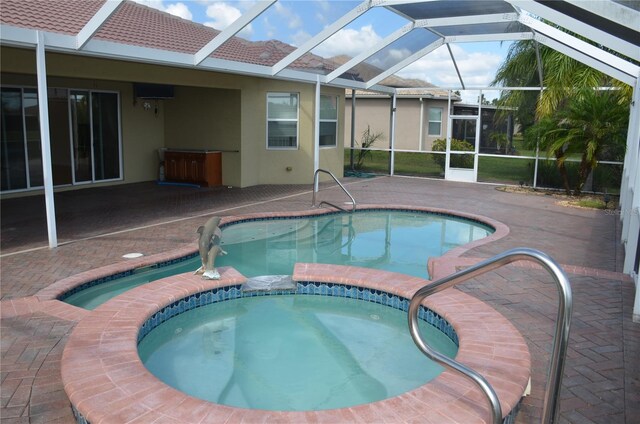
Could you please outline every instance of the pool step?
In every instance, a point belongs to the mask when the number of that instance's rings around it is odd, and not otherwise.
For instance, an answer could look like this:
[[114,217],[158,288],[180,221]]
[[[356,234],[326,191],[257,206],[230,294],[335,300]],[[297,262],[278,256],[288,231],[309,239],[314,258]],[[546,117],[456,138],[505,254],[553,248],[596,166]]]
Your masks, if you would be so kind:
[[249,278],[241,287],[242,291],[246,292],[269,291],[296,290],[297,286],[296,282],[293,281],[291,275],[264,275],[266,276],[261,276]]

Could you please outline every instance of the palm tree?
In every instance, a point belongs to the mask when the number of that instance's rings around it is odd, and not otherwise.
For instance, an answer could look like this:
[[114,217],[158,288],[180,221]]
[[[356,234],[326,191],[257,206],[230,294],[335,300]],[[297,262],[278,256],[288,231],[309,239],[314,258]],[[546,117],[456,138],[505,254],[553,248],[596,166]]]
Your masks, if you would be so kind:
[[[577,96],[572,97],[564,109],[560,110],[552,120],[556,122],[557,128],[552,130],[547,130],[541,139],[546,146],[548,152],[555,152],[559,165],[564,167],[564,162],[570,154],[580,155],[580,163],[578,171],[578,177],[573,194],[579,196],[589,175],[597,165],[597,160],[606,147],[624,151],[620,146],[624,147],[626,140],[626,132],[628,124],[629,105],[624,94],[619,91],[600,91],[592,89],[580,89]],[[565,191],[569,187],[565,183]]]
[[[565,190],[569,195],[570,189],[565,162],[569,155],[579,155],[581,159],[576,194],[581,192],[587,177],[595,165],[599,155],[606,150],[624,151],[624,142],[621,146],[615,137],[603,137],[595,136],[597,125],[617,127],[619,122],[624,122],[628,117],[628,111],[611,105],[628,105],[631,98],[631,87],[544,45],[537,46],[534,40],[524,40],[512,44],[505,60],[497,72],[492,85],[533,87],[542,85],[546,88],[540,92],[515,90],[502,93],[499,104],[504,112],[517,110],[515,115],[524,131],[533,126],[524,140],[530,140],[530,147],[535,147],[540,140],[540,148],[547,151],[548,156],[554,156]],[[595,92],[594,87],[611,86],[617,88],[616,95]],[[540,56],[544,79],[540,85],[536,47]],[[592,125],[587,125],[587,114]],[[598,112],[607,114],[599,117]],[[581,142],[578,137],[586,137]],[[606,105],[612,107],[606,111]],[[622,114],[614,117],[614,113]]]

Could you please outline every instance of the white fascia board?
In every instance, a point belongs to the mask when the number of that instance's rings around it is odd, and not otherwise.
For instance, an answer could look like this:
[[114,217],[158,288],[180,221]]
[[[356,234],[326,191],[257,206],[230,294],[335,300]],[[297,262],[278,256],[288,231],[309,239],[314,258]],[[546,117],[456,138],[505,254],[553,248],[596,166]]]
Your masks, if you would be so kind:
[[386,95],[394,94],[396,91],[396,88],[379,85],[374,85],[370,87],[367,87],[366,83],[358,81],[349,80],[340,78],[338,78],[326,85],[348,89],[365,90],[382,93]]
[[146,47],[136,46],[95,39],[91,39],[81,52],[115,59],[124,58],[147,63],[169,64],[182,65],[193,65],[193,55],[187,53],[177,52]]
[[38,36],[37,31],[30,29],[12,26],[4,24],[0,24],[0,42],[4,45],[24,46],[25,45],[35,47],[38,43]]
[[448,36],[444,38],[445,43],[455,43],[478,42],[512,41],[528,40],[533,38],[533,33],[529,32],[523,32],[519,33],[509,33],[487,34],[466,35]]
[[387,7],[406,4],[413,3],[425,3],[435,1],[442,1],[440,0],[422,0],[418,1],[414,0],[374,0],[373,2],[372,0],[373,6],[380,7]]
[[77,49],[81,49],[94,35],[117,9],[123,4],[124,0],[107,0],[85,25],[76,36]]
[[605,51],[593,45],[579,39],[570,34],[557,29],[531,16],[523,14],[518,21],[531,28],[538,33],[548,37],[552,38],[581,52],[632,76],[640,76],[640,68],[628,61]]
[[[0,43],[4,45],[25,46],[35,47],[38,43],[38,31],[33,29],[22,28],[8,25],[0,24]],[[40,31],[48,51],[50,46],[58,48],[76,50],[76,37],[71,35]]]
[[564,0],[573,5],[580,8],[634,30],[638,31],[640,24],[640,12],[628,7],[622,5],[613,1],[591,0],[587,1],[583,0],[578,1],[574,0]]
[[425,19],[416,20],[415,23],[416,27],[423,27],[425,28],[434,27],[453,26],[479,24],[511,22],[518,20],[518,13],[503,13],[501,14],[475,15],[456,17]]
[[406,58],[377,76],[366,82],[366,88],[368,89],[382,80],[391,75],[392,75],[436,49],[444,44],[443,39],[439,39],[424,48]]
[[638,46],[621,39],[613,35],[584,23],[547,7],[540,3],[530,0],[504,0],[513,5],[527,11],[538,17],[545,19],[608,48],[623,54],[640,62],[640,50]]
[[319,33],[304,43],[299,47],[281,60],[272,67],[272,75],[277,74],[296,60],[311,50],[354,20],[369,10],[372,6],[370,1],[363,1],[362,3],[333,22]]
[[409,23],[383,39],[383,40],[356,56],[327,75],[327,81],[332,81],[333,79],[337,78],[345,72],[357,65],[395,41],[414,29],[414,23]]
[[231,24],[216,36],[197,52],[194,54],[194,64],[197,65],[203,61],[218,48],[255,19],[274,3],[277,1],[275,0],[270,0],[266,1],[258,1],[250,10],[243,14]]
[[636,78],[625,73],[617,69],[597,60],[592,57],[582,53],[564,44],[553,39],[540,34],[536,34],[535,40],[568,56],[578,61],[595,69],[632,86],[635,84]]
[[315,84],[319,78],[321,83],[324,84],[326,77],[315,73],[289,69],[286,69],[276,76],[271,75],[271,67],[267,66],[220,59],[213,58],[209,57],[194,69],[213,71],[243,75],[290,81],[294,81]]

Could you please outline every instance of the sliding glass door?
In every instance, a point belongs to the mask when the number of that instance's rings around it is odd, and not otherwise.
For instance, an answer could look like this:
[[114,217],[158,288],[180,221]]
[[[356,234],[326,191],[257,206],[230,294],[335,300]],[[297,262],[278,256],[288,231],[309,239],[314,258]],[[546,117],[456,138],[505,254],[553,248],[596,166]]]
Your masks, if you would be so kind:
[[92,118],[94,159],[94,180],[103,180],[116,179],[120,177],[120,153],[118,111],[118,95],[114,93],[95,92],[91,94],[92,100]]
[[[118,93],[50,88],[48,92],[51,150],[53,178],[54,185],[78,184],[121,179],[121,155],[119,97]],[[3,87],[1,94],[2,105],[1,150],[1,169],[2,191],[13,191],[41,187],[43,183],[42,161],[37,90],[30,88]]]

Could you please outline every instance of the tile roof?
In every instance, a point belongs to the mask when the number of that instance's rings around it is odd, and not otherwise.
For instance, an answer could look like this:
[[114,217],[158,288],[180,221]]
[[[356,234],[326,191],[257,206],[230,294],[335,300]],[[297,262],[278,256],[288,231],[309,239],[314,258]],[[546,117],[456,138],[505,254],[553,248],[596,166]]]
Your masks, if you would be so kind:
[[206,26],[197,24],[170,14],[130,1],[126,1],[101,28],[95,35],[95,38],[119,43],[191,54],[195,53],[220,32]]
[[0,5],[0,23],[20,27],[73,35],[77,34],[106,1],[102,0],[63,0],[47,1],[25,0],[1,0]]
[[[127,0],[104,24],[93,38],[118,43],[190,54],[194,54],[221,32],[218,30]],[[0,5],[0,22],[4,24],[71,35],[76,35],[98,10],[106,0],[1,0]],[[234,36],[216,50],[210,57],[266,66],[272,66],[295,50],[294,46],[275,40],[253,42]],[[291,68],[327,73],[338,66],[332,61],[307,53],[292,64]]]

